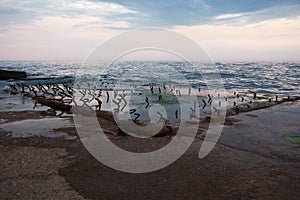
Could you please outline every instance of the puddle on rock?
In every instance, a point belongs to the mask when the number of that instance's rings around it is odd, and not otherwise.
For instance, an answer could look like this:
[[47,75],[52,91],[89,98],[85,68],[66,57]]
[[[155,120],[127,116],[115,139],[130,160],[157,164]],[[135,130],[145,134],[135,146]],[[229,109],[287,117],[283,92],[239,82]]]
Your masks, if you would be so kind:
[[76,136],[71,136],[66,133],[62,132],[54,132],[53,129],[62,128],[74,127],[74,125],[70,120],[62,118],[45,118],[41,119],[32,119],[19,121],[2,124],[1,123],[0,128],[10,132],[13,134],[11,134],[12,138],[18,138],[39,137],[43,137],[54,138],[63,137],[68,140],[74,140],[78,137]]

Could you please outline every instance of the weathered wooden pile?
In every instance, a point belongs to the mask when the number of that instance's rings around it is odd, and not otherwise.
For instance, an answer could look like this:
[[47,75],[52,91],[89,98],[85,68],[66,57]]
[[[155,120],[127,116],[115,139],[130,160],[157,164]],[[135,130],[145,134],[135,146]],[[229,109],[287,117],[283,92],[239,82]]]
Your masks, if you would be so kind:
[[[15,84],[10,84],[6,91],[12,94],[21,94],[30,97],[38,103],[49,107],[55,110],[58,110],[64,112],[71,111],[72,105],[78,106],[77,105],[74,98],[76,92],[80,93],[82,97],[80,99],[84,104],[88,102],[96,101],[99,105],[88,106],[90,110],[95,108],[96,115],[102,127],[103,124],[105,132],[117,135],[122,135],[126,134],[121,131],[115,122],[113,114],[111,111],[107,111],[101,110],[102,101],[100,100],[101,90],[97,94],[96,90],[90,90],[84,89],[76,91],[66,83],[59,85],[54,83],[31,85],[27,85],[23,83],[17,83]],[[227,109],[226,114],[227,116],[236,115],[236,114],[266,108],[287,102],[297,101],[300,100],[300,96],[281,98],[280,101],[277,95],[274,99],[257,100],[257,96],[256,92],[251,99],[246,101],[243,97],[236,93],[234,93],[235,99],[233,106]],[[155,136],[175,135],[178,128],[173,124],[169,124],[166,119],[163,129],[158,133]],[[209,99],[202,99],[203,103],[202,109],[212,104],[214,97],[208,94],[206,98]],[[134,122],[142,126],[146,124],[135,119]],[[92,100],[87,98],[86,94],[92,94]],[[149,107],[149,102],[147,96],[146,99],[147,107]],[[108,103],[109,95],[107,91],[107,101]],[[150,89],[153,94],[153,86]],[[217,112],[218,108],[213,107]],[[223,98],[227,101],[227,97]]]

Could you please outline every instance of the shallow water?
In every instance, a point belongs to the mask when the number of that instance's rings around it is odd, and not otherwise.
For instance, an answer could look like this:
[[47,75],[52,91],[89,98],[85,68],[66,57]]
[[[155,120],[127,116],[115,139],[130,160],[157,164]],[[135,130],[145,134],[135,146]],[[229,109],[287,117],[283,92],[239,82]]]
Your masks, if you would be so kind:
[[0,94],[0,111],[16,111],[33,110],[43,111],[49,109],[48,107],[40,105],[41,104],[36,104],[35,101],[28,97],[24,96],[20,94],[16,95],[12,95],[8,93],[4,93]]
[[37,137],[35,136],[41,137],[54,138],[63,137],[68,140],[74,140],[78,137],[76,136],[71,136],[65,133],[61,132],[54,132],[53,129],[72,127],[74,127],[74,125],[70,120],[62,118],[45,118],[41,119],[31,119],[14,122],[7,123],[3,124],[0,125],[0,128],[5,130],[11,132],[11,137],[14,138],[20,138]]

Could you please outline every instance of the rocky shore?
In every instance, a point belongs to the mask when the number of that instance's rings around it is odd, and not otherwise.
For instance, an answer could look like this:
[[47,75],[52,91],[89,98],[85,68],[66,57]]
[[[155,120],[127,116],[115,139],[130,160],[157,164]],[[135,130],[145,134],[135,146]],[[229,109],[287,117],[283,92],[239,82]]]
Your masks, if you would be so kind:
[[[169,166],[158,171],[144,174],[129,174],[114,170],[98,162],[84,147],[78,137],[69,140],[64,137],[46,137],[42,136],[18,137],[12,138],[13,131],[8,131],[4,128],[10,123],[17,123],[25,120],[29,123],[35,120],[57,118],[72,121],[72,117],[57,117],[54,112],[40,111],[0,112],[0,199],[138,199],[142,198],[147,199],[252,199],[298,199],[300,194],[300,150],[299,145],[282,140],[281,135],[296,136],[300,137],[298,120],[300,115],[300,108],[298,104],[283,104],[266,109],[249,112],[233,116],[227,119],[227,123],[217,144],[209,155],[203,159],[198,159],[198,154],[207,123],[201,122],[199,132],[192,145],[182,157]],[[130,136],[107,134],[110,140],[117,145],[125,149],[136,152],[145,152],[160,148],[170,141],[171,137],[160,137],[144,139],[138,139]],[[67,125],[50,130],[54,133],[65,133],[70,136],[77,136],[75,127]],[[34,132],[35,127],[31,127]]]

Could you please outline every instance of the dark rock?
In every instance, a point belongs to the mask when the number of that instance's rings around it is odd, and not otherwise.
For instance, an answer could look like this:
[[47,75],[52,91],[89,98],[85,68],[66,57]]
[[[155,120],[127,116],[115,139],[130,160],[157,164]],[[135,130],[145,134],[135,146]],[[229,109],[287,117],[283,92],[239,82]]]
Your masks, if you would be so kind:
[[15,79],[19,79],[26,78],[27,76],[26,72],[20,71],[12,71],[4,70],[0,70],[0,80]]
[[229,120],[226,120],[224,123],[224,125],[229,126],[233,125],[233,122]]
[[166,125],[161,129],[162,130],[153,137],[157,137],[172,136],[170,135],[174,134],[174,132],[171,126]]
[[48,115],[52,116],[56,116],[56,111],[53,109],[48,109],[45,113]]
[[42,105],[47,106],[55,110],[66,111],[70,111],[72,107],[71,105],[67,105],[62,102],[53,100],[52,99],[44,98],[33,98],[37,101],[36,102]]
[[107,120],[114,121],[113,113],[109,111],[100,110],[98,111],[94,111],[96,112],[96,116]]
[[114,121],[105,119],[105,118],[98,117],[98,120],[101,127],[104,133],[114,135],[114,136],[118,136],[122,135],[122,136],[126,135],[122,130],[121,131],[119,127],[118,127]]

